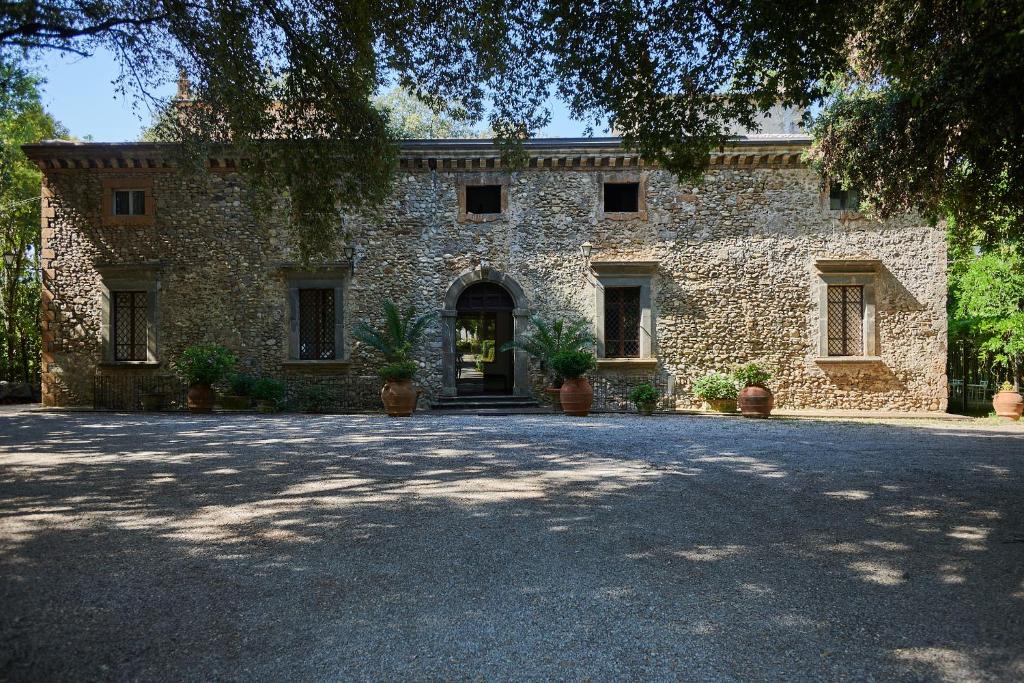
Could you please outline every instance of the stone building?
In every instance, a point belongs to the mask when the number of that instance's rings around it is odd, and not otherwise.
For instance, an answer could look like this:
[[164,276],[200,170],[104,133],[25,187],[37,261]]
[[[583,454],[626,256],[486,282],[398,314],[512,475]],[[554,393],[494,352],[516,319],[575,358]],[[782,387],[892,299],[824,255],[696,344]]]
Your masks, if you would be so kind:
[[205,172],[181,173],[168,145],[48,142],[25,148],[43,171],[43,394],[46,405],[90,405],[114,384],[137,387],[170,375],[173,358],[188,344],[207,340],[231,347],[249,372],[284,378],[293,397],[317,389],[338,409],[377,408],[379,358],[351,339],[357,321],[380,321],[383,300],[437,313],[417,355],[424,403],[463,393],[530,395],[540,384],[524,354],[490,350],[529,327],[528,315],[584,317],[595,325],[599,366],[592,376],[599,407],[623,407],[629,387],[650,380],[662,391],[664,407],[696,407],[690,383],[702,374],[756,359],[770,366],[778,407],[942,411],[946,406],[946,250],[943,230],[911,215],[881,223],[857,212],[855,195],[829,187],[801,158],[810,140],[801,134],[747,135],[711,155],[709,169],[698,184],[681,184],[670,174],[623,150],[616,139],[553,139],[529,141],[526,168],[503,169],[498,151],[486,140],[405,142],[390,199],[371,213],[345,217],[332,258],[302,265],[279,208],[260,214],[248,203],[245,182],[231,159],[211,159]]

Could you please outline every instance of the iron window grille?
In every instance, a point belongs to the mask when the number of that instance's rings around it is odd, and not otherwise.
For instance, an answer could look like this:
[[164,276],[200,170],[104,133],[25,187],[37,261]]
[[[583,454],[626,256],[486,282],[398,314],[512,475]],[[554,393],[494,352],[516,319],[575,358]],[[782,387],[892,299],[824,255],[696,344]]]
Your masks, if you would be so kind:
[[863,316],[864,308],[863,285],[828,285],[828,356],[857,356],[863,354]]
[[114,293],[114,314],[113,319],[114,357],[115,361],[148,361],[148,294],[144,291],[119,291]]
[[130,216],[145,215],[145,190],[113,190],[113,214],[121,216]]
[[611,287],[605,289],[605,323],[604,327],[605,337],[605,358],[622,358],[639,357],[640,351],[639,337],[641,312],[640,301],[640,287]]
[[327,288],[323,289],[299,289],[299,359],[304,360],[332,360],[336,358],[335,321],[335,289]]

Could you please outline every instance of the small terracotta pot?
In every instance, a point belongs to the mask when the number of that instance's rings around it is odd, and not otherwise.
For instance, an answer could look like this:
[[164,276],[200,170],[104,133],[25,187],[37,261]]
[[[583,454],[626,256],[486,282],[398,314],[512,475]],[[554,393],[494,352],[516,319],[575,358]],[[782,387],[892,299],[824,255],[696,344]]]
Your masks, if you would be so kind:
[[565,379],[560,390],[560,396],[562,411],[566,414],[572,416],[587,416],[593,402],[593,389],[585,377],[574,379]]
[[557,412],[561,412],[562,408],[560,394],[560,388],[550,387],[546,387],[545,392],[549,397],[552,403],[553,410]]
[[412,380],[387,380],[381,391],[381,398],[388,415],[394,417],[408,417],[412,415],[416,405],[418,393],[412,384]]
[[207,413],[212,412],[215,398],[215,394],[211,385],[194,384],[189,387],[187,394],[187,407],[190,413]]
[[737,401],[733,399],[710,399],[705,402],[705,409],[712,412],[723,413],[735,413],[737,409]]
[[221,407],[226,410],[244,410],[250,408],[251,404],[251,399],[247,396],[229,395],[223,395],[220,400]]
[[744,417],[759,418],[768,418],[774,406],[774,397],[771,391],[766,387],[758,385],[752,385],[742,389],[739,393],[737,402],[740,410]]
[[1024,410],[1024,399],[1020,393],[1016,391],[1010,390],[1008,391],[1000,391],[995,394],[992,402],[996,413],[999,417],[1010,420],[1016,421],[1020,419]]
[[656,407],[656,402],[649,402],[636,405],[639,415],[649,416],[653,415],[653,413]]

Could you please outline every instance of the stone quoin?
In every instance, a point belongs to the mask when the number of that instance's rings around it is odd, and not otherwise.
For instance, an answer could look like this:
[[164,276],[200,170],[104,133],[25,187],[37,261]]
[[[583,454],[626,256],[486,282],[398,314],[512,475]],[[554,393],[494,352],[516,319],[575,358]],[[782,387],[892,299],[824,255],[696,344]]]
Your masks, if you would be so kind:
[[540,396],[541,375],[522,352],[480,351],[479,341],[498,342],[529,330],[529,315],[584,317],[595,326],[599,364],[592,374],[596,408],[625,408],[631,387],[651,381],[662,395],[662,408],[700,407],[689,387],[698,376],[754,360],[769,366],[778,409],[946,410],[946,247],[944,230],[912,214],[881,222],[830,200],[830,188],[801,157],[810,140],[801,134],[745,135],[713,154],[701,181],[690,184],[624,150],[617,139],[544,139],[526,142],[527,164],[507,169],[489,140],[436,140],[403,142],[390,199],[371,211],[344,216],[332,254],[317,263],[300,264],[281,200],[268,212],[255,212],[235,159],[210,159],[206,171],[185,173],[176,168],[173,145],[46,142],[24,148],[42,170],[43,403],[56,406],[93,405],[99,379],[170,376],[173,359],[189,344],[214,341],[234,350],[244,371],[285,379],[290,397],[316,385],[337,410],[379,408],[378,355],[353,341],[351,331],[359,321],[379,322],[385,299],[437,314],[415,354],[422,404],[465,392]]

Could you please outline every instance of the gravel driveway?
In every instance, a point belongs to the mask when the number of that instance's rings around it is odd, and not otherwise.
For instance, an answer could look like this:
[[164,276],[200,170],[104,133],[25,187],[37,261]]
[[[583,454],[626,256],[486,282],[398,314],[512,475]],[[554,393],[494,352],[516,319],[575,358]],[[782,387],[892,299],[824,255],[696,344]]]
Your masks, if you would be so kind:
[[685,417],[416,417],[405,422],[376,416],[216,416],[21,413],[0,415],[0,680],[384,680],[1006,680],[1024,680],[1024,429]]

